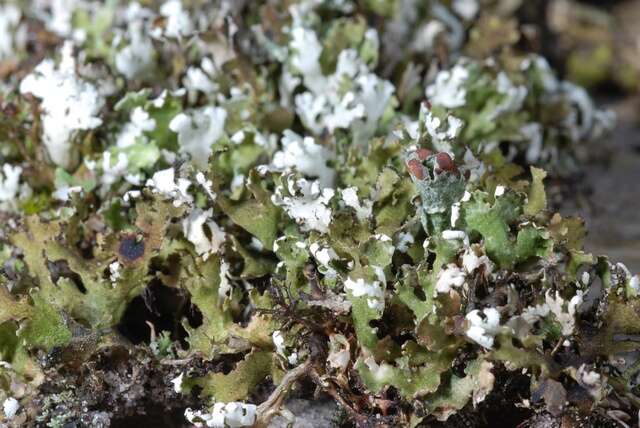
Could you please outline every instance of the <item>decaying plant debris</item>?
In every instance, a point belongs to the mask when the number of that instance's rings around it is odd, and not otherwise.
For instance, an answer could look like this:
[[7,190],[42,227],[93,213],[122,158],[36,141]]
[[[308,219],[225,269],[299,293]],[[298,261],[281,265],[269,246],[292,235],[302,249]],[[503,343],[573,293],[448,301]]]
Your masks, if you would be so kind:
[[137,423],[146,426],[267,426],[291,395],[331,397],[342,409],[335,422],[345,426],[485,426],[498,418],[513,426],[611,426],[635,424],[640,406],[638,395],[640,312],[640,280],[619,263],[582,250],[586,227],[578,217],[564,217],[550,210],[543,180],[567,178],[579,172],[585,152],[615,126],[612,113],[597,108],[584,89],[557,76],[543,57],[528,51],[531,34],[501,2],[463,1],[441,2],[383,1],[153,2],[33,2],[0,5],[1,149],[0,398],[5,426],[103,427]]

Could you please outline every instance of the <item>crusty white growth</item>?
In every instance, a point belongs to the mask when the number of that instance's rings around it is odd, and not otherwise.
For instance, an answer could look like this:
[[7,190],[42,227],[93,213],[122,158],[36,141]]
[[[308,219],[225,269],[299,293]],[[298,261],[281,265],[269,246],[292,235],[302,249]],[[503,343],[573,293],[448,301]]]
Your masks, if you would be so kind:
[[272,333],[272,340],[276,349],[277,353],[284,357],[285,356],[284,335],[283,337],[281,330],[277,330]]
[[426,92],[426,96],[430,103],[448,108],[455,108],[463,106],[466,101],[466,90],[464,86],[469,75],[468,71],[464,66],[457,64],[450,70],[445,70],[441,71],[436,75],[435,82],[427,87]]
[[136,107],[131,111],[130,120],[121,130],[117,137],[117,147],[124,148],[131,146],[139,139],[143,137],[145,132],[153,131],[156,127],[156,121],[150,117],[149,113],[141,107]]
[[[295,96],[296,111],[305,127],[318,135],[325,129],[332,132],[336,129],[354,126],[358,129],[357,140],[364,139],[374,131],[380,118],[391,101],[394,89],[393,85],[370,72],[367,66],[359,57],[356,49],[344,49],[339,53],[335,72],[328,76],[323,75],[319,61],[322,49],[316,33],[310,29],[296,25],[291,32],[292,38],[289,45],[291,53],[289,61],[293,72],[302,76],[302,82],[308,90]],[[289,74],[283,74],[283,97],[286,104],[293,90],[300,80]],[[367,40],[378,44],[376,31],[367,31]]]
[[180,373],[180,375],[170,381],[173,385],[174,392],[179,393],[183,392],[182,391],[182,385],[183,381],[184,373]]
[[[404,123],[404,127],[405,127],[404,131],[412,140],[416,140],[420,137],[419,133],[420,127],[420,121],[418,120],[413,121],[408,119],[407,117],[402,118]],[[398,130],[394,130],[391,134],[398,138],[402,139],[404,134],[403,131]],[[417,149],[417,145],[411,145],[407,150],[413,150]],[[426,112],[426,105],[425,107],[424,107]],[[421,105],[421,109],[423,108]]]
[[242,130],[240,130],[233,134],[230,139],[234,144],[240,144],[245,140],[246,136],[245,132]]
[[179,206],[185,203],[191,203],[193,200],[192,196],[187,192],[192,183],[188,179],[178,178],[176,183],[175,176],[175,172],[173,168],[169,168],[167,169],[158,171],[146,182],[146,186],[151,188],[154,193],[158,193],[169,199],[174,199],[174,206]]
[[140,19],[134,19],[128,22],[127,34],[128,42],[124,47],[115,54],[115,65],[117,70],[129,79],[139,79],[145,77],[146,74],[151,73],[154,65],[155,51],[151,39],[144,33],[144,21]]
[[236,402],[229,403],[215,403],[213,410],[213,415],[220,414],[224,415],[226,425],[230,427],[241,427],[252,426],[255,422],[257,409],[255,405]]
[[359,56],[357,49],[345,49],[339,54],[336,66],[336,72],[328,77],[328,86],[334,91],[339,92],[340,83],[345,84],[339,80],[349,77],[356,78],[356,76],[363,77],[368,74],[368,68],[364,62]]
[[325,115],[324,122],[322,127],[316,127],[316,130],[321,130],[325,128],[332,132],[336,129],[340,128],[347,129],[356,119],[361,118],[365,115],[365,109],[362,103],[359,102],[353,92],[347,92],[340,100],[340,101],[332,104],[333,111],[332,111]]
[[338,257],[334,250],[330,247],[320,246],[316,241],[310,245],[309,249],[311,253],[314,257],[321,265],[325,267],[329,267],[329,263],[333,260],[337,259]]
[[25,94],[29,92],[41,100],[43,135],[43,142],[53,162],[61,167],[69,167],[72,160],[72,140],[76,131],[94,129],[103,123],[97,115],[105,102],[94,85],[83,80],[75,73],[76,64],[73,54],[73,47],[71,42],[66,42],[62,49],[62,60],[57,68],[52,59],[45,59],[36,67],[32,73],[23,79],[20,85],[20,91]]
[[500,315],[496,308],[487,308],[482,311],[484,317],[480,316],[481,312],[478,310],[473,310],[466,315],[466,318],[470,325],[466,332],[467,337],[480,345],[488,349],[492,349],[494,342],[494,336],[498,333],[500,326]]
[[522,313],[522,318],[530,324],[533,324],[540,319],[546,317],[550,314],[554,315],[556,321],[561,325],[562,333],[565,337],[572,334],[575,326],[575,316],[577,309],[583,302],[583,291],[578,290],[574,296],[567,303],[556,290],[555,297],[549,289],[545,294],[545,303],[538,305],[525,308]]
[[160,14],[166,18],[166,21],[163,36],[174,38],[179,38],[191,35],[194,31],[194,25],[188,12],[183,7],[181,0],[169,0],[160,7]]
[[165,88],[157,97],[152,100],[152,105],[156,108],[162,108],[165,104],[167,99],[168,93],[168,92]]
[[218,292],[218,294],[220,301],[224,301],[228,296],[230,290],[231,290],[232,286],[228,276],[230,269],[229,264],[222,258],[220,265],[220,272],[219,276],[220,278],[220,282]]
[[230,186],[230,188],[231,192],[235,192],[243,188],[245,184],[245,175],[243,174],[236,174],[231,181]]
[[452,204],[451,209],[450,224],[452,228],[455,228],[458,220],[460,217],[460,212],[461,206],[460,201],[456,203]]
[[590,276],[589,272],[585,271],[584,271],[581,276],[580,279],[583,285],[588,286],[590,282]]
[[132,184],[136,185],[140,184],[138,177],[128,174],[128,166],[129,164],[127,156],[123,153],[119,153],[114,163],[112,160],[111,152],[105,150],[101,163],[102,171],[100,176],[101,192],[106,193],[110,188],[114,184],[123,178],[127,178]]
[[294,365],[297,363],[298,357],[297,352],[293,352],[288,355],[287,354],[284,342],[284,337],[281,331],[277,330],[272,333],[272,340],[276,349],[276,353],[286,359],[290,364]]
[[439,150],[445,150],[444,147],[442,149],[438,148],[446,141],[454,140],[458,135],[464,124],[463,121],[449,114],[446,119],[446,124],[442,122],[439,118],[435,116],[428,110],[424,110],[425,124],[426,129],[433,142]]
[[583,291],[578,290],[566,305],[566,311],[565,308],[565,301],[560,297],[558,291],[556,294],[555,299],[551,298],[551,293],[548,291],[545,296],[547,305],[549,306],[551,312],[555,315],[556,319],[562,326],[562,333],[567,336],[572,334],[575,326],[575,316],[577,308],[583,303]]
[[[318,263],[318,271],[322,273],[326,279],[334,278],[338,275],[336,271],[330,264],[330,262],[339,258],[333,248],[325,246],[321,246],[318,242],[315,242],[310,245],[309,250]],[[304,249],[304,242],[296,242],[296,246]]]
[[600,373],[588,369],[586,364],[583,364],[576,370],[575,377],[578,383],[589,392],[589,393],[596,401],[600,401],[606,393],[605,391],[606,379],[602,377]]
[[189,408],[185,409],[185,418],[196,427],[231,428],[249,427],[255,425],[257,408],[255,405],[238,402],[222,403],[219,402],[214,404],[210,412],[199,411],[195,411]]
[[18,411],[20,407],[18,400],[12,397],[9,397],[4,400],[3,405],[3,410],[6,420],[10,420],[14,418]]
[[212,187],[213,184],[211,180],[208,180],[204,174],[205,173],[199,172],[196,175],[196,182],[204,189],[206,194],[208,195],[211,200],[215,200],[217,195],[213,192]]
[[272,248],[272,251],[276,253],[279,251],[280,247],[279,241],[285,241],[287,238],[287,236],[282,236],[274,240]]
[[407,232],[400,232],[397,236],[397,241],[395,245],[398,251],[405,253],[407,252],[411,244],[415,243],[415,238],[411,233]]
[[359,101],[364,105],[364,113],[366,117],[366,123],[369,128],[374,128],[369,130],[374,131],[378,120],[382,117],[385,110],[388,106],[394,93],[395,88],[389,81],[379,78],[375,73],[368,73],[360,76],[355,80],[358,86]]
[[200,109],[194,110],[188,114],[180,113],[171,120],[169,127],[172,131],[178,134],[178,141],[180,145],[180,151],[189,154],[194,165],[201,169],[206,169],[209,157],[212,151],[212,145],[220,139],[224,134],[224,127],[227,116],[227,112],[224,108],[208,106]]
[[514,85],[504,72],[500,72],[497,77],[496,82],[496,90],[503,95],[503,100],[492,110],[492,117],[496,117],[501,114],[505,113],[514,112],[520,110],[526,97],[528,92],[526,87],[518,85],[519,86]]
[[46,24],[47,28],[59,36],[66,37],[71,35],[73,29],[72,22],[73,11],[78,7],[79,0],[37,0],[34,6],[34,11],[39,17]]
[[501,185],[497,185],[495,189],[494,196],[496,198],[501,196],[504,195],[504,194],[506,190],[505,186]]
[[436,284],[436,291],[439,293],[447,293],[453,288],[458,288],[462,286],[465,282],[466,276],[465,272],[456,265],[451,263],[445,267],[440,270]]
[[452,7],[453,10],[464,19],[468,21],[474,18],[478,12],[480,7],[478,0],[453,0]]
[[388,235],[381,233],[379,233],[374,235],[374,238],[382,242],[391,242],[392,240]]
[[431,53],[436,45],[436,40],[438,36],[446,32],[446,26],[441,22],[437,20],[429,20],[418,28],[411,47],[413,51],[427,54]]
[[140,190],[130,190],[126,192],[125,192],[123,196],[123,200],[127,206],[131,201],[131,200],[139,198],[142,194]]
[[578,369],[577,373],[579,382],[587,386],[595,386],[599,384],[601,379],[601,375],[596,372],[587,370],[586,364],[582,364]]
[[[188,217],[183,220],[183,232],[185,236],[194,246],[197,254],[201,256],[206,260],[210,255],[218,252],[225,241],[226,237],[225,233],[212,218],[213,210],[211,209],[204,211],[198,208],[194,208],[190,213]],[[210,230],[210,237],[206,234],[204,229],[205,225]]]
[[345,205],[354,209],[356,213],[357,218],[361,221],[368,219],[371,216],[373,203],[371,200],[367,199],[361,202],[357,195],[357,187],[349,187],[341,190],[342,198]]
[[464,270],[468,273],[471,273],[480,268],[483,267],[486,274],[490,274],[493,270],[494,265],[484,252],[483,248],[476,244],[466,248],[462,256],[462,262]]
[[316,143],[312,137],[303,137],[290,130],[285,130],[281,139],[282,149],[274,154],[272,162],[273,167],[279,170],[289,172],[293,169],[307,176],[318,179],[321,188],[332,187],[334,181],[335,171],[326,164],[334,157],[331,151],[325,147]]
[[357,103],[353,92],[348,92],[342,97],[337,100],[333,100],[324,95],[315,95],[310,92],[305,92],[295,97],[295,101],[296,111],[304,125],[316,134],[321,134],[325,127],[330,133],[339,128],[347,128],[355,119],[363,117],[365,112],[362,104]]
[[368,282],[361,278],[356,279],[355,281],[348,277],[344,283],[345,290],[350,291],[354,297],[366,297],[369,308],[378,310],[379,311],[383,311],[385,306],[384,293],[381,281],[376,280]]
[[528,323],[532,325],[540,319],[545,317],[549,314],[550,310],[549,306],[545,303],[542,304],[528,307],[524,309],[521,316]]
[[198,410],[193,410],[190,408],[186,408],[184,414],[185,418],[194,426],[199,428],[207,426],[214,426],[209,424],[210,420],[213,424],[211,414]]
[[121,265],[117,260],[109,264],[110,281],[114,284],[121,278],[121,271],[120,273]]
[[122,23],[130,23],[134,21],[152,20],[157,17],[156,13],[150,9],[141,5],[138,1],[133,1],[128,4],[126,8],[120,9],[116,12],[122,12],[119,14],[117,13],[117,16]]
[[322,73],[319,60],[322,52],[322,47],[318,39],[316,34],[313,30],[301,27],[295,27],[291,32],[291,41],[289,46],[291,51],[290,60],[292,65],[303,77],[305,86],[316,93],[322,92],[326,84],[325,78]]
[[201,60],[200,67],[188,67],[183,82],[185,88],[192,91],[200,91],[206,93],[210,93],[215,92],[218,88],[217,84],[213,80],[216,73],[215,63],[209,58],[206,57]]
[[81,193],[83,189],[81,186],[66,186],[66,185],[55,189],[51,196],[57,200],[65,202],[68,201],[72,193]]
[[16,166],[6,163],[2,167],[2,174],[0,174],[0,203],[2,204],[15,202],[16,199],[20,192],[20,178],[22,173],[22,169],[20,166]]
[[305,179],[294,180],[288,176],[289,193],[293,196],[284,196],[282,187],[278,187],[272,198],[273,203],[282,207],[287,211],[288,215],[301,225],[303,231],[315,230],[322,233],[327,233],[329,225],[331,221],[331,210],[328,206],[329,202],[334,195],[335,191],[329,188],[320,189],[318,181],[309,181]]
[[442,238],[446,240],[460,240],[467,241],[468,239],[466,232],[459,230],[443,230],[442,233]]
[[[471,183],[478,182],[484,174],[486,170],[485,164],[476,158],[473,154],[471,150],[467,149],[463,157],[463,164],[460,168],[462,172],[469,174],[469,179],[467,180]],[[464,197],[461,201],[465,202]]]

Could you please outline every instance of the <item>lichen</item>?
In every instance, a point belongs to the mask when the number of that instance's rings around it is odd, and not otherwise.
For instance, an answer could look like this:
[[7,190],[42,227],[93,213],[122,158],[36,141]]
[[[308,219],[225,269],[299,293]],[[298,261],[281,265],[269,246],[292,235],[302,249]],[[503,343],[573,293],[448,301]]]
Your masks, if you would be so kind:
[[[0,398],[8,426],[108,426],[130,416],[166,413],[199,426],[265,426],[282,408],[291,389],[316,389],[337,401],[347,417],[360,426],[410,426],[433,423],[486,406],[507,382],[524,379],[525,387],[502,401],[553,415],[604,408],[637,415],[639,280],[622,265],[585,251],[583,221],[552,212],[544,180],[567,178],[581,170],[582,153],[614,126],[610,112],[598,109],[583,89],[558,77],[541,55],[516,50],[512,32],[480,40],[492,9],[472,0],[418,6],[409,1],[338,1],[250,2],[239,6],[232,2],[69,2],[69,7],[38,8],[36,0],[0,8],[0,28],[13,36],[0,44],[0,56],[22,60],[19,73],[4,73],[0,61],[0,109],[0,164],[1,254],[0,291]],[[21,43],[18,28],[34,27],[40,61],[26,61],[31,49]]]

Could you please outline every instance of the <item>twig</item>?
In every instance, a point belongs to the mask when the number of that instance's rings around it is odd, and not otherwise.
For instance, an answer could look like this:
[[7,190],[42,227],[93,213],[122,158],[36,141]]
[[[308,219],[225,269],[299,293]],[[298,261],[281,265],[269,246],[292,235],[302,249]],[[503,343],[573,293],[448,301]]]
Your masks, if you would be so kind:
[[160,360],[160,364],[165,365],[184,365],[189,363],[194,359],[191,357],[187,358],[181,359],[166,359]]
[[312,369],[309,374],[311,378],[321,390],[325,392],[331,396],[348,414],[351,419],[356,422],[356,426],[360,426],[367,422],[367,417],[361,414],[350,405],[339,393],[335,388],[329,387],[328,382],[324,381],[321,377],[316,370]]
[[556,351],[557,352],[564,341],[564,338],[561,337],[551,352],[551,356],[555,355]]
[[306,362],[287,372],[280,383],[265,401],[258,406],[256,414],[257,414],[256,424],[253,426],[260,428],[268,426],[271,419],[279,413],[283,402],[293,384],[305,376],[306,376],[311,366],[311,361],[307,360]]

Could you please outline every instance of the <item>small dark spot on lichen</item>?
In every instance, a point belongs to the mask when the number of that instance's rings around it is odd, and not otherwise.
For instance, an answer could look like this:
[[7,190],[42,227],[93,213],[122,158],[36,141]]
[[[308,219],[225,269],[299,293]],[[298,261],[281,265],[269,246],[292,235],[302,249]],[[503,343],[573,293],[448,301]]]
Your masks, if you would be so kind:
[[143,239],[139,239],[136,235],[126,235],[121,241],[119,247],[119,254],[127,261],[131,262],[143,256],[145,249],[145,244]]

